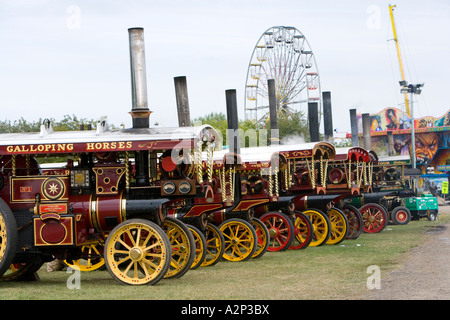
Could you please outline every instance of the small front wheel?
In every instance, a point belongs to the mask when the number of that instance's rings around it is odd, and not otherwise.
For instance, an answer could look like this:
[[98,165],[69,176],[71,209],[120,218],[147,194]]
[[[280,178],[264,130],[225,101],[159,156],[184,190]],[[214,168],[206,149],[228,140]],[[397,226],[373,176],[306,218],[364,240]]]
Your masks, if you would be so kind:
[[350,239],[353,240],[358,238],[361,234],[363,230],[363,227],[364,223],[363,218],[359,210],[355,207],[349,204],[345,204],[342,209],[348,220],[349,225],[349,229],[347,233],[346,239]]
[[300,249],[304,249],[308,247],[312,240],[313,234],[314,229],[312,224],[308,217],[304,213],[297,211],[294,212],[295,217],[294,224],[294,231],[295,237],[293,242],[289,249],[296,250]]
[[194,237],[196,250],[195,251],[195,257],[193,262],[190,268],[192,270],[197,269],[203,262],[206,256],[206,239],[205,235],[201,230],[196,227],[192,225],[188,225],[189,230],[191,231]]
[[266,226],[269,232],[270,240],[269,244],[268,251],[272,252],[277,251],[283,251],[287,250],[292,243],[294,238],[294,227],[293,223],[288,216],[281,212],[268,212],[261,216],[261,220]]
[[256,249],[254,254],[253,254],[252,258],[260,258],[267,251],[269,244],[269,232],[265,224],[260,220],[256,218],[252,218],[252,223],[255,229],[257,237],[257,249]]
[[206,235],[206,256],[204,260],[201,265],[203,267],[212,266],[218,263],[222,257],[225,249],[224,243],[225,243],[224,237],[218,227],[210,223],[208,223],[206,227],[207,228]]
[[326,243],[329,244],[337,244],[341,242],[346,238],[348,229],[348,221],[344,213],[340,210],[332,206],[327,213],[330,221],[331,227],[331,233],[329,238]]
[[364,224],[363,230],[367,233],[377,233],[382,231],[386,226],[388,222],[387,214],[384,208],[380,205],[373,203],[367,203],[360,208],[361,215],[363,216]]
[[219,229],[223,235],[225,240],[225,250],[223,256],[224,259],[234,262],[245,261],[252,257],[256,249],[257,236],[254,228],[247,221],[237,218],[234,218],[223,221],[219,227]]
[[164,222],[163,229],[165,231],[170,243],[172,251],[172,258],[169,270],[168,271],[164,278],[178,278],[184,275],[190,268],[195,258],[195,240],[189,228],[181,221],[175,218],[167,217]]
[[329,219],[327,215],[320,210],[316,209],[308,209],[302,212],[310,219],[313,226],[313,235],[311,243],[308,245],[314,247],[323,245],[329,239],[331,231],[331,224]]
[[118,224],[111,232],[106,240],[104,257],[107,269],[114,279],[122,284],[135,285],[151,285],[155,284],[165,276],[170,266],[172,253],[170,243],[168,237],[160,227],[151,221],[143,219],[131,219]]

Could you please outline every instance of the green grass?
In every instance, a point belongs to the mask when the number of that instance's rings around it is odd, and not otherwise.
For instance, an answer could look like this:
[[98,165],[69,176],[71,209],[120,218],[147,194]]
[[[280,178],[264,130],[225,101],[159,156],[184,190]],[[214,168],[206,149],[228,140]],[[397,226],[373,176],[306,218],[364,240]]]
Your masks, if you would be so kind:
[[114,281],[107,271],[94,271],[81,274],[81,289],[68,289],[66,282],[72,274],[63,271],[47,273],[44,266],[39,272],[40,282],[0,282],[0,300],[15,299],[25,300],[29,299],[64,300],[68,299],[103,300],[125,299],[192,300],[205,299],[226,300],[230,299],[245,300],[269,300],[276,299],[283,300],[306,299],[358,299],[369,293],[366,283],[368,277],[367,266],[376,265],[380,267],[382,276],[401,266],[407,252],[412,248],[421,244],[425,237],[425,232],[431,227],[444,224],[450,220],[449,216],[441,214],[440,221],[431,222],[424,220],[411,222],[405,226],[390,225],[379,234],[362,234],[357,240],[346,240],[337,245],[326,245],[319,247],[309,247],[304,250],[267,253],[259,259],[236,263],[223,261],[214,266],[191,270],[179,279],[164,279],[154,286],[125,286]]

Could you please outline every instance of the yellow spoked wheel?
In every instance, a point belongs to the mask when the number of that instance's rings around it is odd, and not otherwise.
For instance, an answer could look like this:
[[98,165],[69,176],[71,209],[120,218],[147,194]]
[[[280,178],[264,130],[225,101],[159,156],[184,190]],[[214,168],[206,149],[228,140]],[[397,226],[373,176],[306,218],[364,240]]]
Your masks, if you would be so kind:
[[328,216],[330,221],[331,229],[330,237],[326,242],[326,244],[337,244],[343,241],[346,237],[349,229],[348,224],[348,220],[345,215],[342,211],[334,207],[333,207],[328,210]]
[[218,263],[222,257],[224,252],[225,244],[224,236],[223,236],[218,227],[210,223],[207,224],[206,239],[206,255],[204,260],[201,265],[203,267],[212,266]]
[[313,226],[313,234],[312,239],[309,246],[319,246],[324,244],[328,239],[330,235],[330,223],[329,219],[326,214],[321,211],[317,209],[309,209],[302,212],[307,215]]
[[178,278],[185,274],[190,269],[195,257],[195,240],[189,228],[182,222],[174,218],[167,217],[164,222],[163,229],[167,233],[172,250],[172,257],[169,269],[164,278]]
[[118,224],[111,232],[106,240],[104,258],[107,269],[114,279],[123,284],[136,285],[153,285],[163,278],[169,268],[171,260],[171,247],[167,236],[159,226],[149,220],[141,219],[131,219]]
[[252,257],[256,249],[256,240],[257,238],[255,230],[247,221],[236,218],[225,220],[219,227],[219,229],[223,234],[225,241],[225,250],[223,256],[224,259],[234,262],[245,261]]
[[62,260],[64,264],[69,267],[76,266],[80,271],[87,272],[97,270],[105,265],[103,256],[104,248],[104,242],[99,240],[88,244],[82,245],[81,250],[82,251],[80,259],[70,262],[66,260]]
[[191,225],[188,225],[189,230],[192,232],[195,242],[195,257],[190,269],[193,270],[199,267],[203,262],[206,256],[206,238],[204,233],[196,227]]
[[18,240],[18,234],[16,222],[14,216],[12,212],[6,203],[0,198],[0,277],[9,269],[14,259]]
[[253,226],[255,229],[257,237],[257,247],[254,254],[253,254],[252,258],[260,258],[267,251],[269,244],[269,232],[265,224],[260,220],[256,218],[253,218],[252,221]]

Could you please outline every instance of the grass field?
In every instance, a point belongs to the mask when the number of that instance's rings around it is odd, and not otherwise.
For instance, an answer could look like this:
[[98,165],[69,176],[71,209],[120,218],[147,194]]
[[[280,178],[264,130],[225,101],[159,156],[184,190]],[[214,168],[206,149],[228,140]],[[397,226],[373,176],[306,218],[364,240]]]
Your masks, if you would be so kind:
[[425,231],[430,228],[450,221],[450,215],[441,214],[440,220],[432,222],[424,220],[411,222],[405,226],[390,225],[379,234],[362,234],[357,240],[346,240],[337,245],[326,245],[319,247],[310,247],[300,251],[270,252],[258,259],[237,263],[222,261],[211,267],[205,267],[190,271],[178,279],[164,279],[155,285],[142,287],[122,285],[113,280],[107,271],[94,271],[81,274],[80,289],[69,289],[67,284],[73,274],[62,271],[47,273],[44,266],[39,272],[40,282],[0,282],[0,300],[16,299],[25,300],[31,299],[60,300],[75,299],[92,300],[132,300],[141,299],[164,300],[256,300],[337,299],[359,299],[369,292],[367,288],[368,266],[375,265],[381,269],[381,276],[400,266],[404,258],[404,253],[421,243],[425,237]]

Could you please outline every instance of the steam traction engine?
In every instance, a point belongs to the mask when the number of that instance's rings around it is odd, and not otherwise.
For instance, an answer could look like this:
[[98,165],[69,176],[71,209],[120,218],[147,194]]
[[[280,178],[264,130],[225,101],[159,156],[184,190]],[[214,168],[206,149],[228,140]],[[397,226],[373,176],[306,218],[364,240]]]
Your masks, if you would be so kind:
[[[2,276],[13,263],[21,276],[40,267],[43,263],[56,257],[69,260],[80,258],[80,246],[93,240],[104,239],[107,234],[105,246],[105,258],[106,264],[113,277],[122,282],[135,284],[154,283],[168,273],[172,252],[168,238],[163,229],[167,213],[167,205],[177,197],[204,197],[204,190],[192,177],[195,163],[180,159],[180,153],[187,153],[218,140],[217,132],[209,126],[199,127],[164,129],[135,129],[108,131],[100,125],[97,130],[70,132],[51,132],[51,126],[43,127],[40,133],[18,134],[4,134],[0,136],[0,164],[2,169],[0,175],[0,271]],[[58,169],[58,175],[50,174],[43,175],[39,163],[56,157],[67,159],[64,170]],[[172,175],[163,176],[157,170],[159,166]],[[161,156],[170,151],[172,155],[168,158]]]

